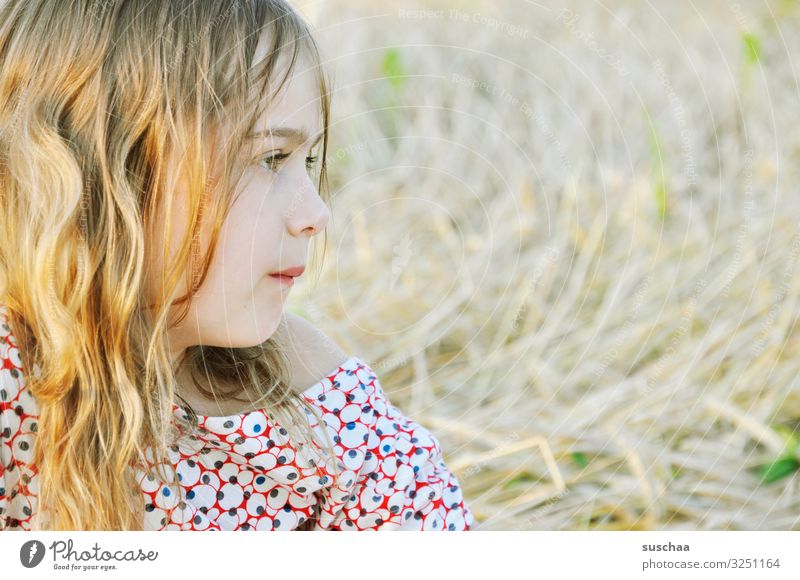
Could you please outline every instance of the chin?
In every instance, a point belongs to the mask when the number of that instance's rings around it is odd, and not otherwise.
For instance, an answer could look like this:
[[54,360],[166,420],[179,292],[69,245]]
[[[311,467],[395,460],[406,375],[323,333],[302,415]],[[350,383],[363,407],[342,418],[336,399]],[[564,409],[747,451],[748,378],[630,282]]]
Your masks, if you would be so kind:
[[277,316],[271,316],[267,319],[259,319],[258,321],[260,325],[258,329],[258,340],[257,344],[260,344],[272,337],[277,330],[281,320],[280,316],[281,312],[279,311]]
[[230,325],[230,335],[225,337],[218,337],[218,343],[223,344],[229,348],[247,348],[261,345],[275,333],[280,323],[280,316],[275,316],[270,313],[263,313],[256,317],[249,317],[246,321],[235,325]]

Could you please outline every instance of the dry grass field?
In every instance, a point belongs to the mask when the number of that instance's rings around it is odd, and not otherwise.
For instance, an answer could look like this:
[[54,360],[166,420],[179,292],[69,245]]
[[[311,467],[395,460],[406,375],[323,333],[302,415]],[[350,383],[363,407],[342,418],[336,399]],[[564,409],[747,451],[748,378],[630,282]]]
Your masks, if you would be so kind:
[[432,2],[296,1],[313,22],[328,66],[334,71],[332,140],[329,158],[334,201],[320,277],[297,284],[289,305],[372,365],[395,405],[436,434],[483,530],[800,530],[800,378],[800,302],[800,131],[796,131],[800,100],[800,3],[788,1],[604,2]]

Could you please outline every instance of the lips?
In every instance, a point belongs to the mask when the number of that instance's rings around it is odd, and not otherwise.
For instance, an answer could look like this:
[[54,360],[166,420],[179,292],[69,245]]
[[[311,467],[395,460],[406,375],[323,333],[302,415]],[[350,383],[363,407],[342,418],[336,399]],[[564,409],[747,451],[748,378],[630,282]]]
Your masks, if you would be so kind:
[[284,276],[276,274],[270,274],[269,277],[279,282],[281,284],[290,287],[294,284],[294,277],[288,276]]
[[269,274],[269,276],[287,287],[292,287],[295,278],[301,275],[306,268],[302,265],[286,269],[282,271]]
[[301,265],[286,269],[282,271],[270,273],[270,276],[274,276],[289,277],[293,278],[302,275],[305,269],[305,267]]

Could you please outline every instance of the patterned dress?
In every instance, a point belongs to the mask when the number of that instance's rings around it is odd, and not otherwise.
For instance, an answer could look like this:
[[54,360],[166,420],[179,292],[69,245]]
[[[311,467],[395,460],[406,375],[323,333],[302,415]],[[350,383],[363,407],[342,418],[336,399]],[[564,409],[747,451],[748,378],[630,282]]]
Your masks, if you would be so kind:
[[[292,444],[284,427],[260,410],[224,417],[199,416],[200,433],[182,433],[170,450],[170,465],[177,471],[182,493],[135,469],[142,492],[145,530],[292,530],[313,519],[313,530],[468,530],[476,523],[456,478],[445,465],[439,441],[429,430],[407,417],[388,400],[374,371],[360,358],[354,355],[301,394],[318,410],[323,422],[306,410],[310,425],[323,442],[322,428],[326,430],[334,442],[335,458],[329,457],[319,445]],[[0,306],[0,530],[30,530],[37,503],[37,469],[31,462],[37,426],[38,405],[25,385],[22,362],[4,308]],[[174,418],[186,419],[186,410],[174,403]]]

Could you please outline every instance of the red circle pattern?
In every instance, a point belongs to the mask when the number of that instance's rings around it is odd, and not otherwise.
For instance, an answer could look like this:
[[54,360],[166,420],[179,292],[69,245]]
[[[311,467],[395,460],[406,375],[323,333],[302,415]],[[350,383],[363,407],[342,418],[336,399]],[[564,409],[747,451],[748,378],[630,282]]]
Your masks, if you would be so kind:
[[[181,488],[177,490],[139,469],[134,470],[142,491],[145,530],[266,530],[289,531],[313,519],[313,530],[470,530],[476,523],[472,512],[465,502],[459,482],[444,463],[440,442],[429,430],[408,417],[390,402],[373,370],[360,358],[354,355],[301,394],[320,415],[305,413],[319,441],[326,430],[334,443],[335,458],[330,458],[320,445],[293,444],[285,428],[261,410],[225,417],[198,416],[200,431],[195,433],[182,432],[170,449],[170,469],[176,469]],[[9,328],[5,307],[0,307],[0,530],[31,530],[38,489],[36,467],[31,464],[39,407],[26,387],[17,343]],[[172,404],[176,424],[181,425],[188,415],[182,407]]]

